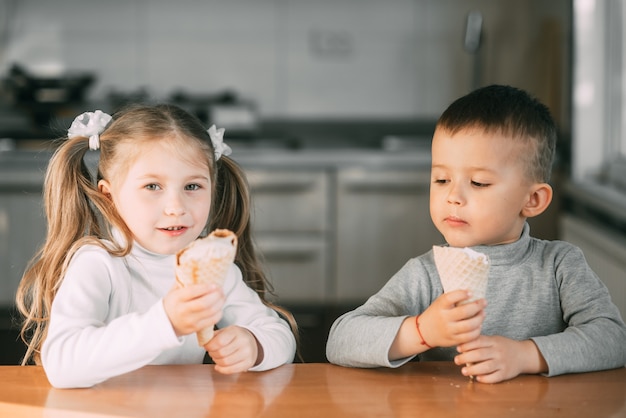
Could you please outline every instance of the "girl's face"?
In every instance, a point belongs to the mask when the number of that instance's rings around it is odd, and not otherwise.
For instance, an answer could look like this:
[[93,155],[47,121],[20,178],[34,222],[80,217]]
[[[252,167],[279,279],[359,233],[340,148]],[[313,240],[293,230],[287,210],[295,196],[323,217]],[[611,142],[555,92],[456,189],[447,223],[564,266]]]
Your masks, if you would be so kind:
[[113,182],[102,180],[98,183],[100,190],[112,199],[120,215],[132,233],[136,242],[149,251],[160,254],[174,254],[198,237],[207,223],[211,204],[211,179],[208,166],[199,161],[192,163],[175,152],[162,141],[156,141],[141,152],[129,169],[125,177],[121,176]]
[[460,247],[480,245],[495,245],[513,242],[519,238],[526,218],[521,213],[531,196],[533,183],[528,180],[524,170],[522,154],[525,150],[524,146],[498,134],[487,134],[480,130],[463,130],[453,135],[437,128],[432,141],[432,160],[430,202],[430,211],[433,222],[451,246]]

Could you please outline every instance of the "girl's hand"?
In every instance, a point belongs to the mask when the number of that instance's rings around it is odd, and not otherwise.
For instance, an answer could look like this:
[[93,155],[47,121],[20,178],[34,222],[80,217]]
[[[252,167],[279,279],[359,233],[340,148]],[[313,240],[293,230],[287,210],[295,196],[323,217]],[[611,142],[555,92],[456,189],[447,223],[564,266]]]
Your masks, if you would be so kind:
[[215,324],[221,319],[222,311],[225,301],[225,297],[221,288],[214,284],[198,284],[180,288],[177,286],[171,289],[163,299],[164,308],[167,315],[177,336],[181,336],[190,334]]
[[511,379],[523,373],[534,374],[547,372],[548,368],[543,357],[532,340],[519,341],[499,336],[481,336],[475,340],[459,345],[456,349],[462,354],[457,355],[454,360],[457,365],[464,365],[461,372],[467,376],[474,376],[478,382],[487,383],[495,383]]
[[432,346],[450,347],[474,340],[480,335],[481,327],[485,317],[486,299],[481,299],[465,304],[459,304],[471,298],[471,294],[465,290],[455,290],[441,295],[419,316],[420,330],[426,342]]
[[232,325],[216,331],[214,336],[204,347],[214,362],[216,371],[225,374],[231,374],[246,371],[263,360],[263,351],[256,338],[251,332],[244,328]]

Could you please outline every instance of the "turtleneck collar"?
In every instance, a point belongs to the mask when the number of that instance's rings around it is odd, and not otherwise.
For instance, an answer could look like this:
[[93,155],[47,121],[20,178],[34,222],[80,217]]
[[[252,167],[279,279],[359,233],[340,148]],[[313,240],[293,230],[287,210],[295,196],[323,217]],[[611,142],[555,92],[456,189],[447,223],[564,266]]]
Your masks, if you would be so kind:
[[165,259],[175,257],[174,255],[170,254],[161,254],[150,251],[143,247],[135,241],[133,241],[131,252],[132,255],[138,258],[156,260],[156,261]]
[[528,249],[531,244],[530,227],[526,221],[519,239],[512,243],[497,245],[480,245],[472,247],[475,250],[485,254],[489,257],[491,266],[519,264],[528,256]]
[[[139,259],[149,259],[154,261],[158,261],[166,259],[175,256],[173,255],[156,253],[149,250],[140,245],[137,241],[132,241],[131,255]],[[112,231],[112,236],[118,245],[122,246],[126,242],[123,235],[118,229],[114,228]]]

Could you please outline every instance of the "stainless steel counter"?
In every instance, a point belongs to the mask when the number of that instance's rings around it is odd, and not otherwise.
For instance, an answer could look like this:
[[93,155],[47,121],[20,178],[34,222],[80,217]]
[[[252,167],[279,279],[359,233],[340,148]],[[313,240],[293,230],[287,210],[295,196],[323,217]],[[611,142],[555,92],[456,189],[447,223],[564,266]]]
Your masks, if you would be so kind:
[[[295,150],[278,148],[258,148],[244,147],[240,149],[234,148],[233,153],[230,157],[243,166],[255,166],[286,167],[293,168],[302,167],[306,168],[343,167],[354,165],[361,165],[395,167],[421,167],[430,168],[430,149],[425,147],[418,147],[395,151],[389,151],[374,148],[304,149]],[[48,150],[14,150],[0,152],[0,182],[5,183],[13,181],[26,182],[30,179],[37,180],[44,171],[53,152]],[[19,175],[26,175],[27,179],[20,179]]]
[[[430,169],[430,150],[418,149],[413,149],[402,151],[387,151],[372,149],[309,149],[299,150],[277,149],[257,149],[245,148],[241,150],[235,149],[231,157],[244,168],[305,169],[325,169],[348,168],[354,166],[377,168],[389,168],[400,169],[407,168]],[[44,150],[13,150],[0,152],[0,192],[10,190],[40,190],[42,185],[49,159],[52,155],[52,151]],[[87,153],[87,157],[93,162],[97,159],[97,153]]]
[[262,166],[276,168],[282,167],[287,168],[345,168],[353,165],[392,168],[415,168],[422,167],[430,170],[430,151],[414,150],[403,152],[392,152],[368,149],[339,149],[337,150],[275,150],[257,151],[247,150],[239,151],[235,150],[231,156],[236,161],[243,167],[255,167]]

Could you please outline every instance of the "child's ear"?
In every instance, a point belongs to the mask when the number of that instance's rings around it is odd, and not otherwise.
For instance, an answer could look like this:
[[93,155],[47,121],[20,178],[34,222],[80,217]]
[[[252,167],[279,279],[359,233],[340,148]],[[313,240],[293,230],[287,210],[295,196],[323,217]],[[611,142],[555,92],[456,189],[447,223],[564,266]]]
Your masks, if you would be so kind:
[[545,211],[552,201],[553,193],[552,187],[546,183],[538,183],[531,186],[529,197],[521,212],[522,216],[529,218],[539,215]]
[[103,179],[98,181],[98,190],[107,197],[111,199],[111,187],[110,183],[106,180]]

